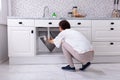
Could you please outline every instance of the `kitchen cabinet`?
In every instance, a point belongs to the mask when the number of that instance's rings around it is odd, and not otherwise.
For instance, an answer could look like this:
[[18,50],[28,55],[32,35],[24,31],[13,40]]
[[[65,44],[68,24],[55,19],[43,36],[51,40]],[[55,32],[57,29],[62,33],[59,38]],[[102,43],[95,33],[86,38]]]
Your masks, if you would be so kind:
[[120,49],[119,51],[120,47],[120,21],[118,20],[93,20],[92,23],[92,43],[95,50],[95,54],[98,55],[120,55]]
[[[15,21],[17,22],[13,22],[16,20],[13,19],[14,20],[10,20],[8,23],[8,41],[9,53],[9,57],[24,56],[34,56],[35,54],[35,29],[33,25],[31,24],[34,24],[34,20],[29,20],[31,21],[27,20],[29,21],[23,20],[17,20]],[[28,23],[31,22],[28,26],[27,23]],[[18,25],[13,25],[16,24]]]
[[[43,19],[45,20],[39,19],[30,19],[8,18],[8,50],[9,54],[10,64],[37,64],[44,63],[51,64],[62,63],[66,63],[64,59],[64,56],[61,54],[59,54],[63,52],[62,51],[61,49],[59,50],[55,48],[50,52],[48,49],[48,47],[51,49],[52,48],[48,46],[46,46],[50,43],[47,43],[43,40],[47,39],[48,35],[47,37],[49,31],[46,30],[48,29],[51,31],[50,34],[56,36],[59,32],[58,27],[59,27],[58,25],[61,20],[56,19]],[[80,32],[88,38],[91,42],[95,51],[95,57],[93,61],[94,62],[119,62],[120,60],[120,21],[118,20],[96,20],[84,19],[86,20],[78,19],[74,20],[70,19],[72,20],[67,20],[70,22],[71,28]]]

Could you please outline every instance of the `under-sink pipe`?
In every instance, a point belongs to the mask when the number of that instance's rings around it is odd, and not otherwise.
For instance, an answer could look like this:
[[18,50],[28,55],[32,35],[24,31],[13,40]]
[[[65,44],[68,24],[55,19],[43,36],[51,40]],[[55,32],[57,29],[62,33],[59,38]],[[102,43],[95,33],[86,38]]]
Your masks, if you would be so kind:
[[50,39],[50,27],[47,27],[47,38]]

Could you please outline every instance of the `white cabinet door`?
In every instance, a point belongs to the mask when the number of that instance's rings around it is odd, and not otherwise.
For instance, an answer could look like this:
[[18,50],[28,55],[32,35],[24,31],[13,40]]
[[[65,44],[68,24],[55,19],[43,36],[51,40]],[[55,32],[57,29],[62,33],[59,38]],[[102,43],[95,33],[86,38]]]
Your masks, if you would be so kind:
[[35,42],[34,44],[35,40],[35,28],[33,27],[8,27],[8,43],[9,47],[8,45],[9,49],[9,56],[14,56],[12,57],[17,56],[34,56],[35,52]]

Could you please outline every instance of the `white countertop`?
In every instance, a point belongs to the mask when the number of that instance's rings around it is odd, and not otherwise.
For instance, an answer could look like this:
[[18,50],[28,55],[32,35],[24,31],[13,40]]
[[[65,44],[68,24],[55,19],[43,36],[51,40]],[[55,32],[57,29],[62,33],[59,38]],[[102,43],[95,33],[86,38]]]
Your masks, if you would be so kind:
[[32,17],[23,17],[11,16],[12,17],[8,17],[8,19],[34,19],[47,20],[64,20],[62,19],[71,20],[120,20],[120,18],[116,18],[106,17],[92,17],[78,18],[73,18],[75,17],[70,18],[66,17],[68,18],[44,18],[40,17],[36,18]]

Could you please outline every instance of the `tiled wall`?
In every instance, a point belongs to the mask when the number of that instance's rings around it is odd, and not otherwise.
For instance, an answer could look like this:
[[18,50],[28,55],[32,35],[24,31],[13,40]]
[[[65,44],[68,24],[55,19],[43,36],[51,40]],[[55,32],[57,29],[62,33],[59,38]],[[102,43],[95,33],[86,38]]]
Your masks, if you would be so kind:
[[71,11],[73,6],[76,5],[79,7],[79,11],[82,13],[86,13],[87,15],[87,17],[110,17],[111,15],[111,13],[113,9],[113,0],[11,0],[12,6],[12,14],[13,16],[28,17],[42,17],[43,14],[43,10],[44,6],[48,6],[50,11],[49,10],[50,15],[54,12],[56,12],[59,18],[60,17],[67,17],[67,12]]

